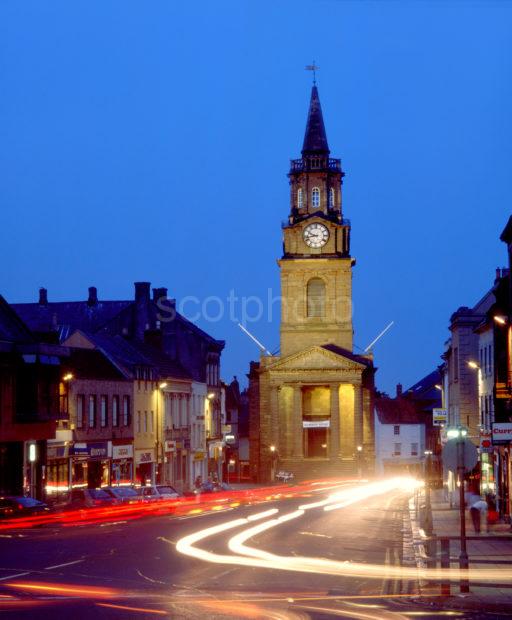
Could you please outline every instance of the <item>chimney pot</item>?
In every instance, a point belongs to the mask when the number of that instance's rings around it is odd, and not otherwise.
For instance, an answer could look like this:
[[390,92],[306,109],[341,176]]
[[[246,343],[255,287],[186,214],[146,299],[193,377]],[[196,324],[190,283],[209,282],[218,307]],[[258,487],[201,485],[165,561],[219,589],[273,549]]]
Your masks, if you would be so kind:
[[396,387],[396,396],[399,397],[402,395],[403,389],[403,388],[402,384],[398,383]]
[[39,290],[39,305],[46,306],[48,303],[47,293],[47,289],[42,287]]
[[90,306],[97,305],[98,301],[97,292],[97,288],[95,287],[89,287],[88,290],[88,305]]

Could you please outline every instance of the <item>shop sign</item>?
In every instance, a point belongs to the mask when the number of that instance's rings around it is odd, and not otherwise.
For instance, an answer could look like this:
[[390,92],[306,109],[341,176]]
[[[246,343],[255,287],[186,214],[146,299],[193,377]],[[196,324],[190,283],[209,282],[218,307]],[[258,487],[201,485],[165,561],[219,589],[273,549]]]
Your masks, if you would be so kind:
[[67,458],[69,455],[69,446],[65,444],[61,445],[53,445],[48,442],[47,449],[47,459],[63,458]]
[[154,450],[136,450],[136,464],[150,463],[155,461]]
[[232,425],[230,424],[225,424],[223,425],[222,426],[221,431],[223,435],[230,433],[231,433],[232,427]]
[[480,431],[480,451],[484,453],[488,453],[493,451],[492,436],[491,432],[487,431]]
[[127,444],[125,445],[112,445],[112,459],[124,459],[133,458],[133,444]]
[[502,445],[511,443],[512,439],[512,423],[492,423],[492,443],[495,445]]
[[165,452],[172,452],[176,451],[176,441],[172,440],[166,440],[165,443]]
[[194,455],[194,461],[200,461],[204,460],[205,456],[205,453],[203,452],[196,452]]
[[445,425],[447,421],[447,409],[439,408],[433,408],[432,412],[433,416],[433,426],[438,426]]
[[329,428],[330,426],[330,420],[303,420],[303,428]]
[[72,454],[79,456],[88,456],[92,458],[107,458],[111,456],[111,442],[96,442],[94,443],[75,443],[72,448]]

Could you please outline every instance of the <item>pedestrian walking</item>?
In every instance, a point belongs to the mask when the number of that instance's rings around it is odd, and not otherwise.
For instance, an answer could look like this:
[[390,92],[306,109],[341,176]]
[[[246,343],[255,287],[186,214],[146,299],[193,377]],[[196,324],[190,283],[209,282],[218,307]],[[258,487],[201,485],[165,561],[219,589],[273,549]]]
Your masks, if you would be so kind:
[[470,509],[470,513],[474,528],[476,533],[481,533],[481,523],[483,522],[487,530],[487,511],[488,507],[486,502],[479,496],[475,496],[471,504]]

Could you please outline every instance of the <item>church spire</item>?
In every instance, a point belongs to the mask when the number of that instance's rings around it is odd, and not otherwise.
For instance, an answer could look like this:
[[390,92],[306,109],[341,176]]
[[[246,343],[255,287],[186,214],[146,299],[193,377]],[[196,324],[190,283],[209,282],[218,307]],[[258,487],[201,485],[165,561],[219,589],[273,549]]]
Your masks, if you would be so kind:
[[312,89],[308,116],[302,151],[302,155],[319,154],[329,155],[329,149],[326,134],[318,91],[316,84],[314,84]]

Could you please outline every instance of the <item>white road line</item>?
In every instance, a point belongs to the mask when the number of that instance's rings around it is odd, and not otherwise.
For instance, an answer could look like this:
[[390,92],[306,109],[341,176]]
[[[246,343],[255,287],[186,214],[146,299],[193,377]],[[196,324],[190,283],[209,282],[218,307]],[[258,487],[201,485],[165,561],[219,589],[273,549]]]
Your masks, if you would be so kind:
[[52,570],[57,568],[61,568],[67,566],[74,565],[80,563],[84,561],[83,559],[79,559],[79,560],[69,562],[57,565],[50,566],[45,568],[44,570]]
[[4,581],[7,580],[12,579],[30,574],[30,572],[22,572],[24,573],[15,574],[0,578],[0,581]]

